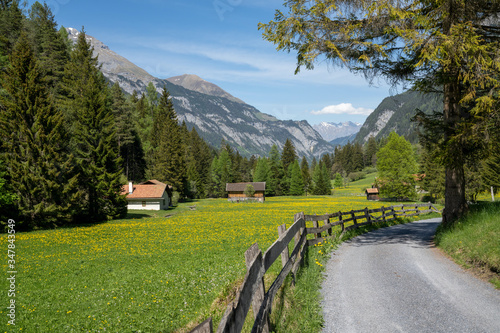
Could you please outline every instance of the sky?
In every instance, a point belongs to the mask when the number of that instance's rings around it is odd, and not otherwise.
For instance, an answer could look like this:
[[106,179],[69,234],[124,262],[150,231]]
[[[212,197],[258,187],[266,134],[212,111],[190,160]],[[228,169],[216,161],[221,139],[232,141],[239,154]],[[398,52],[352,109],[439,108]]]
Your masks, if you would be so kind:
[[[383,80],[370,85],[362,76],[357,76],[344,69],[334,67],[323,61],[317,63],[314,70],[303,69],[295,76],[296,54],[276,50],[276,46],[262,38],[262,31],[258,31],[258,22],[267,23],[273,19],[276,9],[282,9],[283,0],[55,0],[47,0],[59,25],[79,29],[84,28],[87,34],[97,38],[116,52],[156,77],[163,79],[184,74],[195,74],[205,80],[213,83],[263,112],[284,120],[306,120],[313,125],[325,121],[334,123],[349,121],[362,123],[384,98],[395,93]],[[35,1],[27,1],[28,7]]]

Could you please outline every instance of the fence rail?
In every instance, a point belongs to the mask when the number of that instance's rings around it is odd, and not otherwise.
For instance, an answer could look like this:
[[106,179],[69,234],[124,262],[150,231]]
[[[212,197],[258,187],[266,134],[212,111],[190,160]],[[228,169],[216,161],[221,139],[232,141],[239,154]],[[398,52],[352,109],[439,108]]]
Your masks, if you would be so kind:
[[[253,309],[254,319],[252,333],[269,332],[269,315],[275,295],[281,287],[288,275],[292,273],[292,284],[295,280],[295,276],[302,263],[307,248],[324,241],[323,232],[332,237],[334,227],[340,226],[341,230],[339,238],[347,231],[369,224],[384,221],[390,221],[400,217],[410,217],[431,212],[440,212],[435,206],[430,203],[424,204],[404,204],[369,210],[368,208],[322,215],[305,215],[301,213],[295,214],[293,224],[287,231],[285,223],[278,227],[279,238],[270,246],[263,255],[256,242],[245,253],[245,260],[247,268],[247,273],[234,301],[229,304],[217,329],[216,333],[240,333],[243,327],[251,305]],[[266,293],[263,276],[279,256],[281,257],[282,269]],[[211,317],[191,331],[191,333],[213,333],[213,325]],[[294,242],[294,246],[290,255],[289,251],[289,243]],[[312,222],[313,227],[306,227],[307,221]],[[312,234],[314,238],[307,238]],[[319,222],[324,222],[320,227]]]

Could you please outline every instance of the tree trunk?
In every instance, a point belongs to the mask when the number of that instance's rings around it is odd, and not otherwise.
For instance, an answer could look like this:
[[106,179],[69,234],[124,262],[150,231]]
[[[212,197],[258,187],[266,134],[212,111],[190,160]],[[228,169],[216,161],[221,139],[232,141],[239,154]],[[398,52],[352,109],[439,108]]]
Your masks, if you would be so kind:
[[452,77],[449,82],[444,85],[444,117],[445,129],[446,159],[445,202],[445,208],[443,212],[443,224],[451,225],[467,211],[467,205],[465,193],[465,176],[464,167],[465,161],[462,147],[456,137],[456,129],[461,119],[461,108],[459,104],[460,96],[460,87],[457,79],[453,75],[449,75]]

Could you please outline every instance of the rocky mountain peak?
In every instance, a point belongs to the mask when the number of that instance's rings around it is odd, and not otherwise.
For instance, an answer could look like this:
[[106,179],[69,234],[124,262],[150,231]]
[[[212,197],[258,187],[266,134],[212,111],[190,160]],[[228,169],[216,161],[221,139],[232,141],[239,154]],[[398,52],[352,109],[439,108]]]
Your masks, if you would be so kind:
[[187,89],[199,92],[205,94],[213,96],[222,97],[235,102],[244,104],[243,101],[233,96],[218,86],[214,84],[204,80],[197,75],[189,74],[184,74],[184,75],[172,77],[166,80],[180,86],[181,86]]

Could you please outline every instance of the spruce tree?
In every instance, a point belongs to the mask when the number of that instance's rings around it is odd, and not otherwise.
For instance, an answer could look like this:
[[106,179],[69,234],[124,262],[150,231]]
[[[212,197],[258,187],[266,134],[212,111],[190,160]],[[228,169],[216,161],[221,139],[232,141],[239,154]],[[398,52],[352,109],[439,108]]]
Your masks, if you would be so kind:
[[41,68],[44,72],[48,86],[56,92],[59,92],[60,87],[59,84],[62,78],[65,66],[69,59],[69,50],[67,46],[67,42],[63,40],[63,36],[57,31],[57,24],[53,15],[49,7],[45,2],[42,6],[37,0],[32,6],[29,12],[29,19],[27,25],[29,29],[33,45],[35,45],[35,52],[39,59]]
[[11,187],[15,190],[18,201],[19,214],[26,227],[44,227],[69,222],[76,208],[77,201],[76,176],[73,169],[73,158],[68,149],[68,136],[63,126],[63,114],[54,106],[53,99],[48,93],[46,83],[26,34],[23,32],[15,46],[10,58],[11,66],[2,77],[1,84],[7,94],[0,97],[0,104],[4,109],[0,114],[0,123],[3,151],[2,159],[6,162]]
[[77,42],[71,54],[71,61],[65,66],[64,79],[64,91],[67,109],[70,113],[69,117],[73,123],[71,143],[75,153],[80,174],[79,185],[85,196],[85,200],[82,202],[84,218],[95,221],[122,216],[126,213],[126,199],[121,193],[121,162],[118,156],[118,146],[116,141],[115,122],[112,111],[109,105],[106,81],[100,70],[97,58],[93,56],[93,49],[87,41],[84,30],[79,34]]
[[151,141],[153,149],[153,165],[149,165],[152,171],[152,177],[158,180],[166,183],[172,185],[173,189],[178,192],[183,196],[187,196],[187,169],[184,154],[183,139],[181,136],[181,129],[178,123],[177,116],[172,103],[169,92],[164,87],[154,115],[153,130],[151,134]]
[[112,87],[110,92],[111,102],[111,108],[115,121],[116,140],[118,145],[119,152],[122,162],[121,166],[125,175],[128,180],[137,182],[144,179],[146,164],[140,138],[136,130],[136,125],[133,117],[132,106],[127,100],[117,81]]
[[305,157],[303,157],[301,163],[301,172],[304,184],[304,189],[307,196],[308,191],[311,186],[311,177],[307,160]]
[[282,183],[284,175],[282,164],[279,151],[277,146],[273,145],[271,148],[268,161],[269,165],[269,170],[268,184],[266,184],[266,188],[269,188],[268,195],[274,195],[278,196],[283,195]]
[[302,175],[301,170],[299,164],[297,160],[296,160],[289,166],[290,182],[290,187],[289,194],[295,196],[303,195],[304,193],[304,184]]
[[296,152],[295,148],[291,140],[287,138],[282,151],[281,158],[283,169],[288,175],[288,169],[290,165],[294,163],[297,159],[298,158]]
[[[253,180],[255,182],[264,182],[268,183],[269,171],[270,173],[268,162],[266,158],[259,158],[257,162],[256,168],[254,173]],[[266,195],[270,194],[269,189],[269,188],[266,183]]]

